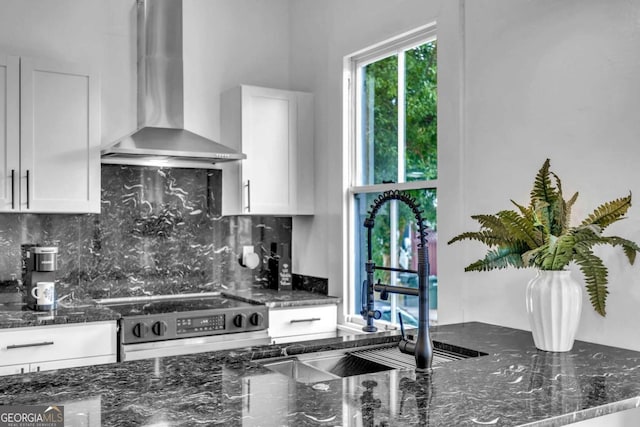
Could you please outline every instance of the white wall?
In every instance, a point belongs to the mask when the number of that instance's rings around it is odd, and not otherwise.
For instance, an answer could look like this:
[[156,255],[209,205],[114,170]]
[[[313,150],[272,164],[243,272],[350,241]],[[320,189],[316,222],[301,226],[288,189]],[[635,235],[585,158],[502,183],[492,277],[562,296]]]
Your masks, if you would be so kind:
[[185,128],[215,140],[220,138],[219,99],[222,92],[240,84],[246,84],[286,89],[290,89],[290,52],[289,5],[288,0],[183,0],[184,28],[185,106]]
[[[580,221],[601,203],[640,190],[640,115],[640,2],[620,0],[605,2],[595,0],[545,1],[494,1],[466,2],[465,136],[462,175],[464,204],[460,207],[466,219],[470,214],[495,212],[509,207],[509,198],[526,203],[534,176],[546,157],[550,158],[552,168],[563,180],[563,188],[567,195],[580,191],[573,218]],[[535,272],[527,270],[484,273],[459,273],[463,267],[485,253],[480,244],[456,244],[459,256],[443,261],[455,264],[457,273],[442,279],[443,287],[450,282],[456,283],[464,297],[462,320],[479,320],[528,329],[523,296],[525,283]],[[620,251],[607,249],[601,252],[609,269],[610,294],[607,303],[607,317],[603,319],[592,310],[586,295],[581,325],[578,334],[579,339],[640,349],[636,326],[640,320],[640,266],[628,266]],[[640,241],[640,210],[634,204],[626,220],[609,228],[610,233]],[[478,228],[469,219],[460,224],[458,232]],[[581,273],[574,268],[577,277],[582,281]],[[443,234],[442,242],[451,237]]]
[[[342,69],[344,56],[434,20],[438,22],[440,79],[439,148],[439,290],[440,320],[444,323],[477,320],[528,329],[524,308],[524,287],[534,271],[513,270],[484,273],[463,273],[464,266],[484,255],[484,247],[469,241],[448,247],[445,242],[457,233],[477,228],[468,216],[509,208],[509,198],[526,203],[533,177],[545,158],[552,158],[552,168],[563,178],[565,192],[581,191],[574,215],[580,219],[600,203],[639,190],[640,128],[640,0],[507,0],[457,1],[445,0],[184,0],[185,25],[186,119],[189,129],[218,140],[219,134],[219,93],[236,84],[245,83],[311,91],[316,95],[316,216],[295,221],[296,272],[330,278],[331,294],[339,294],[345,277],[342,203],[346,184],[342,171],[345,159],[342,132]],[[94,64],[102,76],[102,141],[109,142],[135,128],[135,0],[0,0],[0,52]],[[611,272],[607,319],[601,318],[592,311],[586,297],[579,339],[640,349],[634,326],[639,322],[640,282],[637,266],[629,267],[614,249],[601,251]],[[627,220],[611,227],[610,232],[640,241],[640,212],[634,204]]]
[[[509,198],[526,203],[534,175],[547,157],[552,160],[552,169],[562,177],[565,192],[581,191],[573,216],[579,220],[601,203],[631,192],[638,194],[640,171],[635,164],[640,157],[640,80],[640,2],[619,0],[609,2],[573,0],[494,0],[450,2],[376,1],[318,1],[292,1],[293,13],[292,37],[304,40],[315,34],[307,47],[300,40],[292,49],[292,81],[309,87],[318,95],[316,119],[318,214],[295,229],[311,235],[299,267],[305,274],[329,275],[331,292],[338,294],[344,280],[342,202],[344,197],[342,119],[340,108],[342,59],[345,55],[435,19],[438,23],[440,80],[439,145],[439,318],[444,323],[475,320],[528,329],[524,300],[525,283],[535,274],[533,270],[507,270],[485,273],[463,273],[465,266],[485,254],[484,246],[469,241],[450,246],[444,243],[459,232],[478,229],[469,216],[476,213],[491,213],[510,207]],[[640,349],[640,338],[633,339],[639,318],[640,278],[637,266],[628,266],[618,250],[600,250],[610,270],[610,291],[607,318],[601,318],[592,310],[586,294],[579,339]],[[609,231],[640,242],[640,211],[634,205],[626,220],[611,227]]]
[[0,52],[13,55],[91,64],[101,77],[101,118],[102,140],[112,140],[134,129],[136,125],[135,108],[135,34],[131,32],[135,24],[134,5],[136,0],[33,0],[29,1],[15,0],[0,0]]
[[[458,161],[456,153],[459,146],[459,103],[458,84],[460,65],[458,14],[458,2],[450,1],[394,0],[338,0],[319,2],[312,0],[292,0],[292,82],[313,91],[316,96],[316,215],[310,219],[297,219],[294,223],[294,249],[297,260],[293,270],[300,273],[329,278],[330,294],[342,296],[342,287],[347,279],[348,266],[343,265],[347,219],[343,211],[347,184],[343,170],[348,159],[343,137],[343,76],[344,58],[358,51],[421,26],[437,21],[439,30],[439,44],[444,50],[439,49],[441,70],[439,90],[446,100],[441,106],[444,117],[441,122],[440,135],[444,145],[451,148],[441,153],[441,162]],[[457,175],[444,172],[440,180],[455,188],[460,184]],[[459,299],[452,298],[450,304],[455,307],[459,305]]]
[[[136,0],[0,0],[0,53],[93,64],[101,75],[102,143],[108,143],[136,129]],[[290,87],[289,70],[289,13],[288,0],[183,0],[185,84],[185,126],[191,130],[214,139],[219,139],[219,96],[222,91],[242,83],[286,88]]]

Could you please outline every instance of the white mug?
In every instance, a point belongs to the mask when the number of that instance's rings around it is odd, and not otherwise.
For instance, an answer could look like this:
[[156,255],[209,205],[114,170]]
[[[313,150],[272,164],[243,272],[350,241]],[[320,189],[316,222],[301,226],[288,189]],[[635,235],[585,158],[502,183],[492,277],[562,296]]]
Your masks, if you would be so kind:
[[36,304],[39,306],[53,306],[55,299],[55,286],[54,282],[37,282],[36,287],[33,287],[31,291],[32,296],[36,299]]

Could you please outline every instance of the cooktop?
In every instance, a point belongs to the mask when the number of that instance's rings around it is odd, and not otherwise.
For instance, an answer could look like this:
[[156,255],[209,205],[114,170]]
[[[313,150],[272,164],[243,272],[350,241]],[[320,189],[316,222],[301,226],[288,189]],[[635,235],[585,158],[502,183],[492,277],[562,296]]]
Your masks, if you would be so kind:
[[163,299],[128,302],[103,303],[102,304],[119,313],[124,317],[130,316],[147,315],[193,311],[224,309],[233,309],[253,306],[253,304],[221,296],[207,296],[209,297],[192,298],[194,297],[187,298]]

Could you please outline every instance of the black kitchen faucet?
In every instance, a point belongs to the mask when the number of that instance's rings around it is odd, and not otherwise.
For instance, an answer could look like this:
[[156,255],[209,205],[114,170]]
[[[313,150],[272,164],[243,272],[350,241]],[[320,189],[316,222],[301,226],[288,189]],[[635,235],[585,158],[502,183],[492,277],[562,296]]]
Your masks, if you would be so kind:
[[[368,324],[362,328],[367,332],[374,332],[378,330],[373,323],[374,319],[379,319],[382,313],[374,308],[374,291],[381,291],[381,299],[387,299],[390,293],[418,296],[419,302],[418,336],[416,341],[408,340],[404,333],[401,313],[399,317],[403,336],[399,344],[400,351],[414,355],[416,363],[416,370],[420,372],[431,371],[433,355],[433,348],[429,332],[429,291],[428,287],[429,269],[427,241],[427,231],[418,202],[410,196],[397,190],[384,192],[374,200],[364,224],[367,229],[367,262],[365,263],[367,278],[363,284],[366,295],[366,303],[362,306],[361,314]],[[372,259],[372,233],[375,223],[375,217],[378,211],[389,200],[397,200],[406,204],[412,211],[416,219],[419,237],[418,250],[418,271],[397,268],[376,266]],[[417,290],[413,288],[374,283],[374,270],[392,271],[418,274],[419,285]]]

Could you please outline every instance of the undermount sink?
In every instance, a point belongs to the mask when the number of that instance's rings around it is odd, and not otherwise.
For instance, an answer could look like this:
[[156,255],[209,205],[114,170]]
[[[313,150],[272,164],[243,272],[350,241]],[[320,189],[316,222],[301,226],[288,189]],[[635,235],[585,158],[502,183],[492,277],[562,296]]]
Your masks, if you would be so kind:
[[340,378],[350,376],[377,372],[393,368],[363,359],[341,351],[338,355],[332,352],[314,353],[315,358],[301,360],[297,357],[288,357],[262,362],[261,365],[273,371],[283,374],[303,383],[312,383]]
[[[299,382],[308,384],[323,381],[396,369],[415,369],[415,361],[413,355],[401,353],[397,345],[384,345],[360,347],[354,349],[338,350],[303,354],[295,356],[272,358],[259,363],[270,370],[287,376]],[[434,342],[433,366],[447,362],[481,356],[487,354],[479,352]]]

